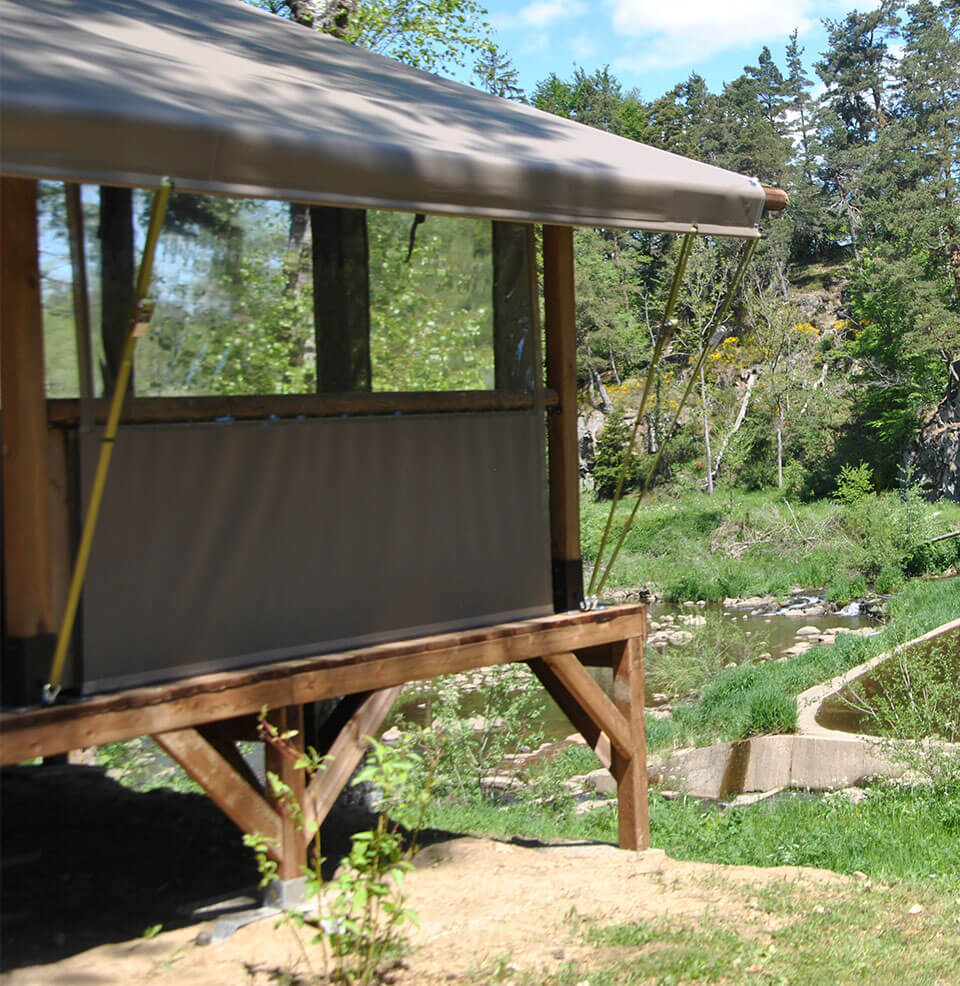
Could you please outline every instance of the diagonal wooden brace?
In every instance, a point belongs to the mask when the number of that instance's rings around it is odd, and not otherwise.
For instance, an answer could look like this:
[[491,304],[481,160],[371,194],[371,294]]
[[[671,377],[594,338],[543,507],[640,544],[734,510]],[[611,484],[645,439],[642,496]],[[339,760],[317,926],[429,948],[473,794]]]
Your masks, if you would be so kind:
[[154,741],[200,785],[219,808],[246,834],[259,833],[278,846],[281,838],[281,817],[267,802],[256,787],[251,785],[247,775],[196,729],[185,728],[153,735]]
[[305,793],[303,808],[307,823],[321,824],[364,756],[369,745],[368,737],[375,733],[399,696],[402,686],[368,692],[332,743],[327,753],[328,760],[325,768],[314,775]]
[[577,702],[592,722],[609,737],[614,749],[629,757],[632,751],[632,736],[627,720],[576,656],[572,653],[563,653],[544,658],[545,662],[556,677]]
[[593,750],[603,766],[609,769],[612,763],[611,743],[609,738],[586,713],[575,696],[557,676],[544,659],[533,659],[527,663],[551,697]]

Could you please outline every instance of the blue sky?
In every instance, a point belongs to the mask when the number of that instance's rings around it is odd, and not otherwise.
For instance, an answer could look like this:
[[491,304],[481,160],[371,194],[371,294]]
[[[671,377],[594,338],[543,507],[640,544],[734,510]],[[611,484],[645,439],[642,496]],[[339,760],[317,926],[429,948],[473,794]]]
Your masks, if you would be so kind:
[[702,0],[486,0],[485,4],[498,41],[519,72],[521,84],[528,94],[552,71],[562,78],[570,78],[575,64],[589,72],[608,63],[625,88],[637,87],[644,99],[653,99],[697,71],[715,92],[742,72],[744,64],[755,64],[763,44],[769,46],[777,64],[784,68],[783,54],[790,32],[797,27],[809,74],[816,81],[812,65],[825,45],[826,33],[821,22],[823,18],[841,19],[849,9],[875,9],[878,0]]

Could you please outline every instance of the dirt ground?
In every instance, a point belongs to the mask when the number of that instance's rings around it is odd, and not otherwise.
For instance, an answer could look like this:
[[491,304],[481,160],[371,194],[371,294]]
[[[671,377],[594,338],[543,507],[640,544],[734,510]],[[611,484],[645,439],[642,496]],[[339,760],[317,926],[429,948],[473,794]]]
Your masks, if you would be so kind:
[[[277,980],[278,970],[306,971],[291,933],[268,918],[240,929],[225,941],[207,944],[215,923],[198,921],[191,908],[206,898],[249,893],[256,876],[236,831],[203,797],[161,791],[134,795],[100,773],[76,778],[77,768],[54,768],[47,775],[29,771],[3,774],[3,895],[0,922],[4,986],[119,986],[142,982],[165,986],[264,986]],[[671,860],[659,851],[632,853],[597,844],[549,845],[437,836],[438,840],[420,852],[408,881],[409,901],[423,925],[413,936],[414,949],[393,981],[403,986],[484,981],[483,971],[508,963],[522,969],[548,969],[582,954],[572,916],[595,917],[609,923],[668,915],[694,924],[707,911],[744,926],[757,918],[749,898],[759,887],[785,879],[812,888],[845,880],[825,871],[712,866]],[[143,930],[162,923],[164,931],[146,940]]]

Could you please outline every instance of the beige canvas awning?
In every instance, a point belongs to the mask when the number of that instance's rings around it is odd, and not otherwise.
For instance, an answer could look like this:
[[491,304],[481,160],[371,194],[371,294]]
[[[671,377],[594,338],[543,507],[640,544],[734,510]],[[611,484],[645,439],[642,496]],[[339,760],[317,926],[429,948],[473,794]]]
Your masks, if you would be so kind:
[[552,223],[686,231],[695,223],[704,234],[755,236],[766,196],[758,181],[608,134],[409,68],[232,0],[42,0],[29,3],[0,0],[1,169],[4,174],[155,188],[166,175],[183,191]]

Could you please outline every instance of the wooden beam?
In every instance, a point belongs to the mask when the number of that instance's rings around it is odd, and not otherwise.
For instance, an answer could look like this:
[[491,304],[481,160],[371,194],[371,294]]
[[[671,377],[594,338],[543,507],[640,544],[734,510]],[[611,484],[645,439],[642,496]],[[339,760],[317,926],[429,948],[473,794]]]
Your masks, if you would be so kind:
[[573,653],[563,653],[543,658],[546,664],[597,727],[609,737],[614,749],[628,757],[632,748],[632,739],[627,721],[616,706]]
[[538,658],[527,663],[545,689],[577,731],[582,735],[590,747],[595,753],[603,766],[609,769],[612,763],[610,739],[587,714],[574,696],[557,676],[546,661]]
[[328,760],[325,769],[315,774],[307,789],[304,804],[305,817],[319,826],[325,819],[340,794],[364,756],[369,746],[369,737],[376,733],[402,691],[402,685],[368,693],[327,751]]
[[771,212],[776,211],[782,211],[786,208],[789,201],[789,195],[784,191],[775,187],[764,186],[765,198],[765,211]]
[[196,729],[188,728],[153,734],[154,741],[194,779],[225,814],[246,834],[258,833],[279,845],[281,838],[281,819],[256,789],[250,786],[244,776]]
[[235,723],[240,720],[229,720],[224,723],[209,723],[196,727],[199,733],[252,789],[260,794],[264,794],[264,787],[260,780],[243,757],[236,745]]
[[617,780],[618,794],[619,842],[620,848],[637,850],[649,848],[649,820],[644,703],[644,681],[641,639],[634,638],[615,645],[616,657],[614,668],[614,703],[628,725],[630,744],[629,752],[614,748],[611,770]]
[[576,332],[573,242],[573,228],[543,225],[544,288],[546,355],[546,384],[559,394],[559,407],[548,416],[550,527],[555,609],[560,612],[576,609],[583,600],[583,586],[579,510],[579,464],[577,430]]
[[623,606],[594,611],[564,614],[371,646],[344,652],[265,665],[257,668],[197,676],[161,685],[143,687],[44,708],[0,715],[0,763],[17,763],[38,756],[255,713],[265,705],[275,708],[358,692],[387,688],[407,682],[481,667],[523,661],[641,635],[645,624],[644,606]]
[[[446,392],[402,393],[379,392],[373,393],[161,398],[130,398],[125,403],[121,419],[124,424],[194,421],[212,421],[222,418],[258,420],[270,417],[338,417],[342,415],[366,415],[434,413],[466,413],[523,410],[534,408],[534,398],[528,393],[481,391],[452,391]],[[47,420],[50,425],[75,426],[80,422],[80,402],[72,397],[47,400]],[[109,400],[99,399],[93,403],[97,424],[105,423],[109,410]],[[545,390],[543,403],[548,409],[558,406],[559,398],[555,391]]]
[[536,322],[533,308],[537,304],[535,280],[530,277],[535,264],[533,245],[533,227],[529,225],[493,221],[492,228],[493,298],[493,328],[495,375],[495,387],[498,392],[529,392],[533,390],[535,340],[532,336]]
[[318,391],[329,393],[371,390],[370,317],[369,264],[366,212],[359,209],[315,206],[310,208],[313,257],[313,285]]
[[54,631],[50,560],[50,524],[48,502],[48,454],[46,428],[44,346],[37,234],[36,181],[5,177],[0,180],[0,390],[3,406],[0,443],[2,455],[4,634],[3,672],[6,700],[12,703],[38,700],[40,683],[46,678],[52,648],[49,637]]
[[[265,745],[265,763],[267,772],[275,774],[286,789],[287,795],[279,797],[273,796],[268,782],[268,797],[280,817],[280,839],[277,853],[278,869],[277,877],[282,882],[300,877],[307,860],[307,846],[311,839],[308,835],[305,826],[298,828],[297,820],[285,798],[290,798],[300,807],[304,806],[305,783],[305,770],[295,766],[295,761],[268,741]],[[303,753],[303,713],[302,704],[270,710],[269,720],[277,729],[280,735],[292,734],[284,742],[287,747],[299,753]]]

